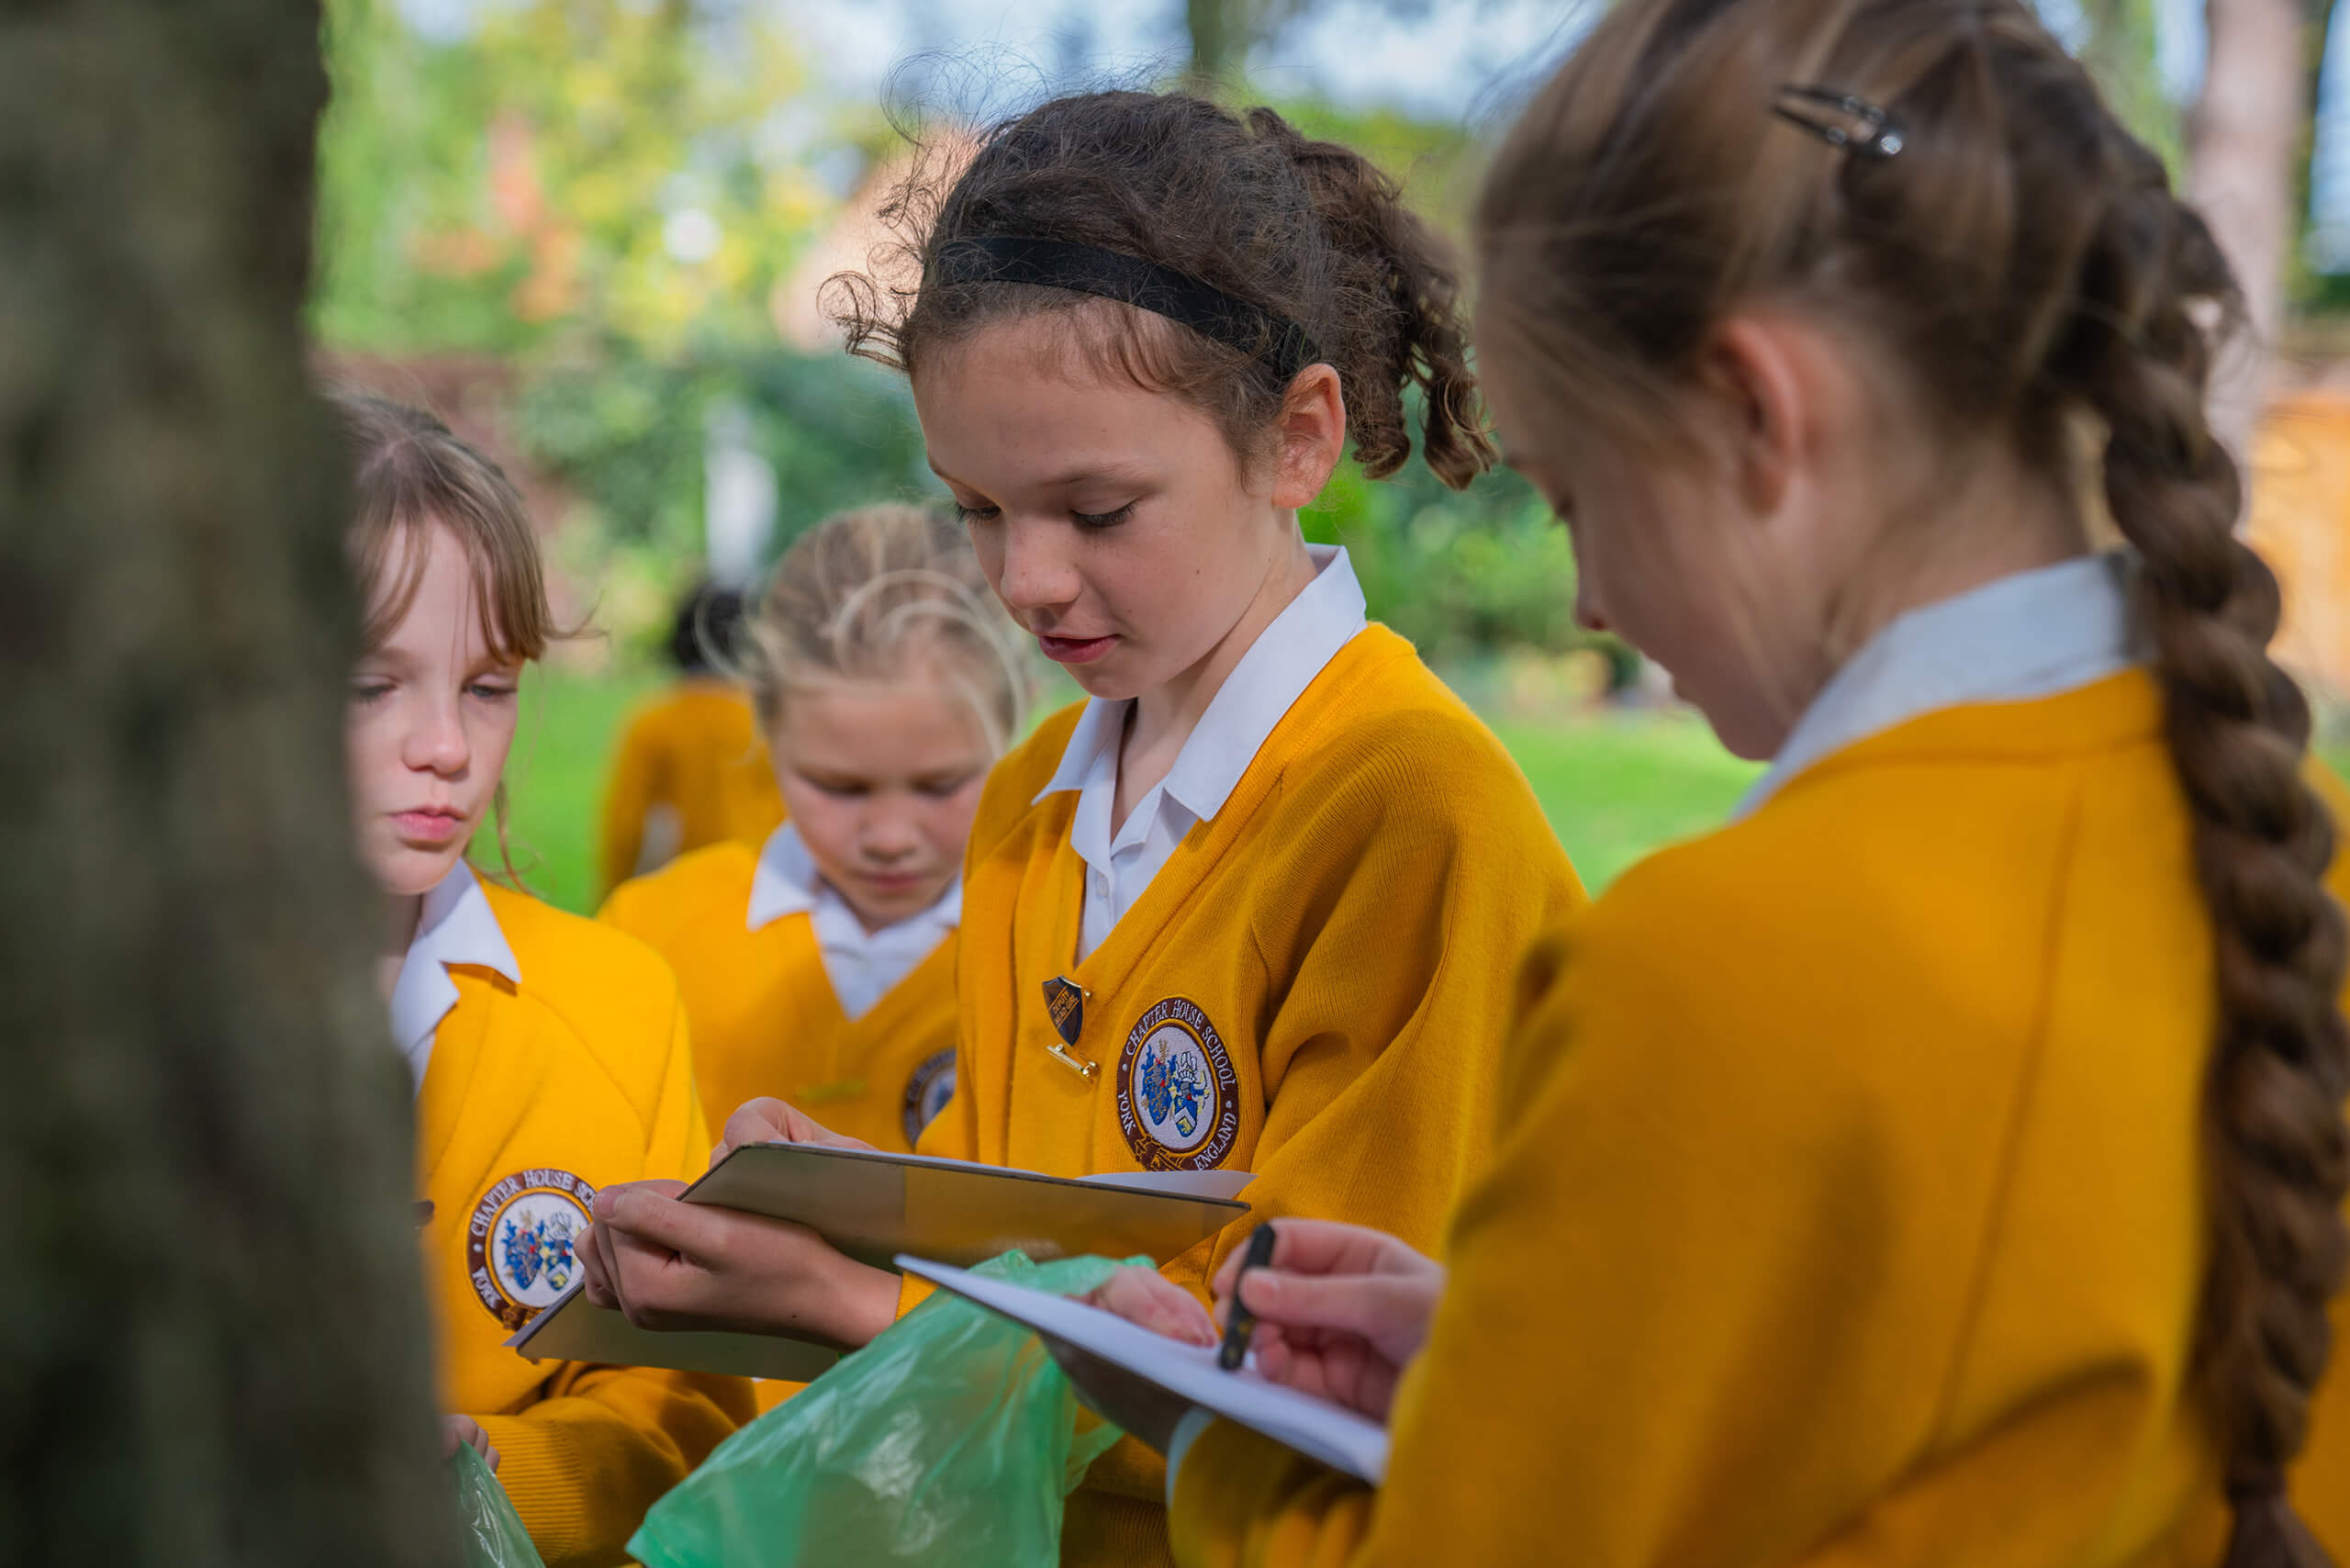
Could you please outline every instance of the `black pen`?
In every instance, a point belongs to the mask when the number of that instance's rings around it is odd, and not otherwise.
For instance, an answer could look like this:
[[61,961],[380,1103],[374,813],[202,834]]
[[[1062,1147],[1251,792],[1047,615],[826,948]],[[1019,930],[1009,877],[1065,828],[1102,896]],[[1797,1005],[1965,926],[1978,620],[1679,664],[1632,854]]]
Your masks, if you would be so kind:
[[1255,1324],[1253,1316],[1242,1302],[1242,1283],[1249,1271],[1270,1263],[1277,1238],[1271,1224],[1261,1224],[1250,1236],[1236,1275],[1226,1327],[1218,1353],[1218,1365],[1226,1372],[1237,1370],[1245,1359]]

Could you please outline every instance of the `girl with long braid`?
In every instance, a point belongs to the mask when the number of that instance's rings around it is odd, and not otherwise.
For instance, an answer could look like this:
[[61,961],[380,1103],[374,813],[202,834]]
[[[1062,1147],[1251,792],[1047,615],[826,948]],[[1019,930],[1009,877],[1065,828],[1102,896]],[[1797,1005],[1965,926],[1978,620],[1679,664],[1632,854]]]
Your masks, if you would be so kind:
[[[1478,211],[1483,365],[1505,447],[1574,532],[1582,617],[1646,648],[1737,752],[1776,760],[1735,823],[1641,866],[1537,943],[1504,1076],[1497,1158],[1455,1211],[1443,1267],[1374,1230],[1282,1219],[1273,1267],[1247,1276],[1264,1370],[1385,1418],[1393,1450],[1377,1493],[1079,1364],[1091,1397],[1170,1452],[1171,1535],[1183,1562],[2261,1564],[2350,1557],[2350,1397],[2327,1352],[2345,1255],[2344,941],[2329,779],[2308,762],[2309,705],[2266,652],[2280,609],[2275,578],[2232,532],[2240,479],[2202,415],[2208,373],[2236,295],[2212,236],[2021,0],[1623,0],[1536,98],[1500,151]],[[2128,547],[2094,553],[2107,516]]]

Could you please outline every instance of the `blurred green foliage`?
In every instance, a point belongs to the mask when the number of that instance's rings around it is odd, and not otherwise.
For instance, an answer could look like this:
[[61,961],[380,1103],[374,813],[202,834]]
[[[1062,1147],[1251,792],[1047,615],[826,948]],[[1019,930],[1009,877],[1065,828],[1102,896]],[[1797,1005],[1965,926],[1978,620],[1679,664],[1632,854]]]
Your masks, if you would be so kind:
[[2080,44],[2080,57],[2115,112],[2130,130],[2161,156],[2177,179],[2184,171],[2184,125],[2181,106],[2170,99],[2162,81],[2158,60],[2157,0],[2076,0],[2087,32]]
[[321,133],[317,331],[334,347],[383,353],[464,350],[512,355],[578,330],[618,333],[655,352],[674,352],[695,335],[747,338],[763,332],[768,291],[810,240],[834,200],[820,175],[824,151],[854,139],[813,106],[803,70],[771,16],[752,7],[695,6],[688,0],[526,0],[482,8],[471,31],[448,40],[417,34],[392,0],[327,0],[327,48],[334,96]]
[[[552,549],[626,662],[651,650],[675,598],[701,569],[705,442],[714,410],[740,410],[748,442],[778,470],[777,551],[827,512],[876,498],[936,496],[902,381],[845,353],[793,352],[776,330],[783,283],[842,220],[850,195],[893,149],[878,106],[825,106],[762,8],[682,0],[516,0],[480,8],[471,30],[448,38],[420,36],[393,0],[327,0],[329,61],[336,92],[322,136],[317,332],[330,348],[382,357],[465,353],[510,366],[498,416],[512,444],[571,498]],[[1371,485],[1349,465],[1305,520],[1311,534],[1348,544],[1373,611],[1444,664],[1516,648],[1557,655],[1587,644],[1572,622],[1573,567],[1565,537],[1524,482],[1503,473],[1454,495],[1415,462],[1393,481]],[[1360,147],[1394,174],[1439,227],[1458,232],[1478,152],[1467,132],[1388,112],[1287,102],[1280,106],[1305,132]]]
[[621,339],[540,356],[519,390],[512,413],[516,437],[533,457],[584,498],[570,550],[640,556],[656,570],[666,562],[669,592],[680,588],[700,563],[704,431],[712,410],[724,407],[744,415],[748,444],[775,465],[778,482],[776,551],[834,510],[877,499],[936,494],[902,380],[868,363],[842,354],[810,356],[789,352],[770,337],[741,346],[718,343],[678,356],[657,356]]
[[1372,482],[1349,460],[1301,518],[1309,539],[1346,544],[1371,614],[1412,640],[1432,664],[1453,666],[1507,648],[1557,655],[1589,646],[1605,654],[1619,682],[1630,673],[1630,656],[1613,639],[1594,637],[1574,623],[1575,568],[1567,533],[1532,487],[1510,469],[1487,473],[1461,492],[1450,491],[1416,460],[1385,481]]

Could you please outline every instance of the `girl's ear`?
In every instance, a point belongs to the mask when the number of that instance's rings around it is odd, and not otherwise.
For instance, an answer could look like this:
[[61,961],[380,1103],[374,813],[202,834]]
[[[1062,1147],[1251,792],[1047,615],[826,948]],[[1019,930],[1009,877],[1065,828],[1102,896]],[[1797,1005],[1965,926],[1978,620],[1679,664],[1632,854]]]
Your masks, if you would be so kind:
[[1291,385],[1279,417],[1272,502],[1280,510],[1293,510],[1309,505],[1324,488],[1343,454],[1348,426],[1337,371],[1327,364],[1317,364],[1302,370]]
[[1818,414],[1802,328],[1786,317],[1732,314],[1718,325],[1700,361],[1696,380],[1715,447],[1727,464],[1726,472],[1752,516],[1774,516],[1783,500]]

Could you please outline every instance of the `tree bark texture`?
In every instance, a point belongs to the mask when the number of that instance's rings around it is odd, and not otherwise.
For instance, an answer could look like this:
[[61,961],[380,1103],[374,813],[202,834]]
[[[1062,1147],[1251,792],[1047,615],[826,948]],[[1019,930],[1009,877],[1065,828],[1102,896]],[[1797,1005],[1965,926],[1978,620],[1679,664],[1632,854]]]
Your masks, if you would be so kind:
[[303,363],[315,126],[325,95],[316,0],[8,0],[0,6],[0,1563],[121,1568],[444,1567],[457,1559],[453,1513],[433,1430],[410,1171],[408,1092],[365,967],[373,903],[352,860],[340,755],[341,703],[354,624],[340,544],[347,486]]
[[2302,0],[2207,0],[2208,50],[2203,84],[2188,126],[2188,195],[2209,220],[2242,286],[2246,306],[2245,330],[2218,368],[2210,408],[2215,428],[2240,457],[2244,454],[2266,390],[2266,374],[2283,314],[2291,247],[2296,238],[2299,165],[2310,111]]

